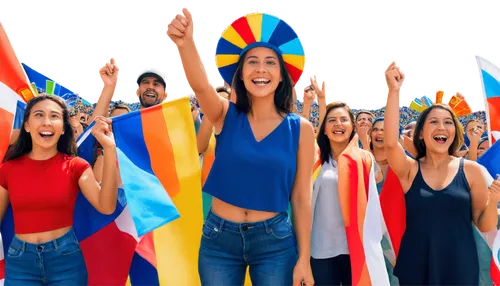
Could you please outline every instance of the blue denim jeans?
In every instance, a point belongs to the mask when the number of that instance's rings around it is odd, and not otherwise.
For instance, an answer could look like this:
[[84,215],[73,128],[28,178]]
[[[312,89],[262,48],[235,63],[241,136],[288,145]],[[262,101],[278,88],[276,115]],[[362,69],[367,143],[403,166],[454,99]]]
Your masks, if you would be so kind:
[[32,244],[23,241],[14,236],[5,259],[6,266],[6,272],[5,285],[87,285],[87,271],[83,255],[73,230],[71,230],[61,237],[46,243],[38,244]]
[[293,271],[298,258],[296,243],[290,220],[286,212],[264,221],[252,223],[235,223],[222,219],[210,211],[203,226],[201,244],[199,252],[199,263],[198,268],[202,285],[243,285],[248,265],[251,280],[253,285],[293,285]]

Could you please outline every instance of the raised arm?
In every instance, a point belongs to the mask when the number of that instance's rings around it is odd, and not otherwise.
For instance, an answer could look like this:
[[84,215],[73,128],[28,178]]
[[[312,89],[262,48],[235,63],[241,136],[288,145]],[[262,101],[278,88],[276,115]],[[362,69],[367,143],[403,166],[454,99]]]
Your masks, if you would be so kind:
[[316,79],[316,76],[314,76],[314,81],[312,77],[310,78],[311,84],[312,85],[317,96],[319,109],[319,125],[318,130],[326,116],[326,99],[325,86],[325,82],[322,83],[322,88],[320,89]]
[[97,116],[107,117],[110,103],[114,94],[115,88],[117,83],[117,79],[119,70],[118,66],[116,66],[115,61],[112,57],[110,63],[106,63],[99,71],[101,78],[104,84],[102,91],[95,108],[94,111],[88,121],[89,125]]
[[116,147],[113,135],[110,130],[109,125],[111,121],[110,119],[98,118],[95,125],[92,130],[92,133],[99,143],[103,146],[104,152],[102,177],[102,181],[100,185],[97,182],[91,169],[87,169],[80,177],[78,183],[83,194],[90,203],[100,212],[104,214],[111,214],[115,211],[117,199],[118,189],[117,155],[116,151]]
[[410,176],[410,168],[417,162],[407,156],[403,148],[398,142],[399,136],[399,121],[400,117],[399,110],[399,92],[405,77],[394,61],[388,68],[385,73],[386,81],[389,89],[384,119],[385,128],[384,129],[384,145],[387,157],[388,163],[399,179],[404,187],[408,181]]
[[223,122],[229,105],[228,101],[220,98],[215,90],[210,84],[204,67],[193,39],[193,22],[191,14],[187,9],[183,9],[184,16],[178,15],[174,18],[168,28],[167,34],[176,45],[177,45],[185,73],[190,86],[194,92],[205,115],[213,123],[217,134],[222,128]]

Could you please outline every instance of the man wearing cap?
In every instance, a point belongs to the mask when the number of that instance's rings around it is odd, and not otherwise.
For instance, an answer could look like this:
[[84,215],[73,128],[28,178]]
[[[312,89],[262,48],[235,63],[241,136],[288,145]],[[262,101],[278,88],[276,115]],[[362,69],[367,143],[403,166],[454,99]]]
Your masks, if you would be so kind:
[[136,93],[139,98],[141,109],[151,107],[157,105],[161,103],[165,100],[167,96],[166,89],[166,84],[164,75],[160,71],[153,69],[149,69],[142,72],[139,76],[137,80],[138,88]]

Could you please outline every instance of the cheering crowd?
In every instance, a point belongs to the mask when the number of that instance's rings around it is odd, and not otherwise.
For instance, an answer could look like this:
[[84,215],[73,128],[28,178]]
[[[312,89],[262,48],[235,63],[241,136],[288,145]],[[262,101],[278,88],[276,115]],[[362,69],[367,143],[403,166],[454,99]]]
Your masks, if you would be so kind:
[[[339,197],[342,188],[339,162],[344,154],[357,154],[355,159],[369,167],[377,192],[381,192],[390,170],[395,174],[404,193],[406,208],[406,228],[394,269],[386,259],[384,266],[391,285],[479,285],[479,262],[473,234],[474,224],[482,233],[497,229],[500,195],[500,178],[488,183],[476,161],[489,148],[484,111],[458,117],[450,106],[437,102],[420,113],[400,105],[399,97],[404,85],[405,75],[393,61],[385,72],[388,91],[386,106],[378,110],[352,110],[346,102],[326,102],[325,82],[321,85],[312,76],[309,85],[304,88],[302,102],[297,99],[299,88],[294,85],[301,76],[305,61],[301,43],[293,29],[281,19],[261,13],[247,15],[234,22],[222,35],[217,47],[216,62],[226,86],[213,87],[208,79],[193,38],[193,16],[185,9],[168,26],[167,35],[177,47],[186,77],[194,94],[191,98],[192,120],[196,127],[198,152],[201,158],[213,151],[215,159],[203,179],[203,191],[212,197],[211,208],[203,224],[198,262],[201,285],[244,285],[247,270],[254,285],[352,285],[351,261],[344,214]],[[112,59],[99,70],[104,86],[97,104],[90,106],[77,97],[72,99],[71,108],[59,97],[40,94],[27,104],[21,128],[12,134],[11,145],[0,168],[0,218],[10,204],[13,210],[16,234],[6,254],[6,285],[86,285],[87,275],[84,259],[72,227],[75,202],[79,189],[96,210],[104,214],[112,214],[116,206],[119,177],[116,170],[117,153],[112,128],[112,118],[137,110],[159,105],[167,99],[167,87],[164,75],[156,69],[145,70],[137,77],[139,103],[134,105],[112,100],[119,72],[118,64]],[[76,157],[76,140],[93,121],[92,134],[98,141],[92,163]],[[317,177],[312,178],[316,161],[320,165]],[[379,248],[386,250],[390,243],[382,240]],[[29,181],[21,178],[27,172],[33,175]]]

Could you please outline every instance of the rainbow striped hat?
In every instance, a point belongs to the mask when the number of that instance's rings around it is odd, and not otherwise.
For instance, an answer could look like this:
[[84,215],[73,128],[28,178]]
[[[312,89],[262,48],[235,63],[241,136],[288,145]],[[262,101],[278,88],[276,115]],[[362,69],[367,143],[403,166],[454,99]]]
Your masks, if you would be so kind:
[[219,71],[225,82],[231,84],[237,67],[240,56],[250,49],[256,47],[266,47],[272,49],[283,58],[284,62],[294,84],[297,83],[303,71],[305,63],[304,51],[301,43],[295,31],[284,21],[274,16],[263,13],[253,13],[242,17],[233,22],[222,34],[217,46],[216,53],[216,64]]

